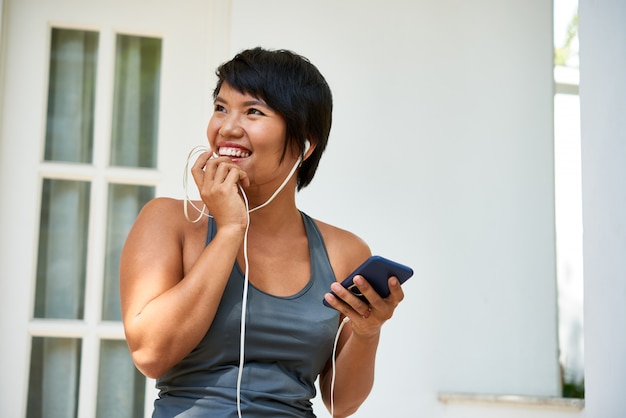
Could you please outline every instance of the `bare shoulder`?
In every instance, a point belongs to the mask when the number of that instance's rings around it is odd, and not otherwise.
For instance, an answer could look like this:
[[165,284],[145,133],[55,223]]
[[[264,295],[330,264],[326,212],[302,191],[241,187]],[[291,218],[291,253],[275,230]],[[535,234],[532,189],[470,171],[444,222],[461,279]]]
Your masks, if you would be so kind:
[[371,255],[371,251],[367,243],[361,238],[355,234],[346,230],[323,222],[315,219],[315,221],[323,237],[329,256],[332,267],[338,280],[342,280],[347,275],[357,267]]
[[[171,272],[170,276],[174,276],[174,272],[183,272],[192,265],[204,246],[206,230],[206,218],[196,223],[189,222],[185,217],[183,211],[183,201],[169,198],[155,198],[147,203],[139,213],[126,239],[121,256],[121,279],[130,278],[154,277],[163,272]],[[190,213],[192,218],[195,213]]]
[[[203,236],[206,228],[206,219],[196,223],[190,222],[184,217],[184,204],[182,200],[160,197],[151,200],[141,209],[127,239],[127,245],[138,244],[140,249],[155,246],[162,249],[168,248],[172,250],[176,247],[182,247],[184,242],[188,241],[197,235]],[[190,218],[197,217],[197,213],[195,209],[190,208]]]
[[[160,223],[162,227],[184,228],[198,224],[186,220],[184,213],[184,201],[165,197],[158,197],[151,200],[143,207],[138,216],[137,221],[151,224],[156,223]],[[189,215],[192,219],[198,216],[198,211],[189,205]]]
[[176,214],[183,214],[183,202],[180,200],[164,197],[158,197],[149,201],[142,209],[139,215],[141,217],[151,217],[170,216]]

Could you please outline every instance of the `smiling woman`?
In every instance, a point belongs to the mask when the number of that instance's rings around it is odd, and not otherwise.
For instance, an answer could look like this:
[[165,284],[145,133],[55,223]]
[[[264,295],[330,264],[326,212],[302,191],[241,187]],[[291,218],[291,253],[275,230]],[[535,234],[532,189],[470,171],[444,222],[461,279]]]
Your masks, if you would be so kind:
[[[201,200],[192,207],[206,206],[210,215],[188,222],[183,201],[161,198],[151,201],[143,209],[130,232],[122,254],[120,275],[122,312],[127,340],[134,362],[145,375],[156,378],[160,391],[153,417],[185,417],[246,415],[253,417],[314,417],[311,399],[316,395],[315,382],[319,377],[320,392],[333,417],[353,414],[367,397],[373,385],[374,362],[382,325],[389,319],[404,296],[397,278],[389,277],[390,294],[382,299],[364,279],[358,288],[368,301],[362,301],[337,283],[371,255],[369,247],[357,235],[311,218],[296,207],[295,192],[311,182],[327,142],[332,118],[332,95],[324,78],[308,60],[288,50],[270,51],[257,48],[242,52],[217,69],[218,82],[214,92],[214,112],[207,126],[207,139],[211,149],[198,157],[191,170]],[[331,357],[337,343],[336,363]]]
[[[240,93],[246,92],[251,98],[250,106],[255,103],[263,109],[276,114],[284,119],[287,140],[284,145],[281,159],[285,156],[288,147],[293,151],[302,151],[306,140],[315,144],[315,149],[303,164],[298,173],[298,190],[308,185],[314,175],[327,144],[332,122],[332,93],[324,78],[315,67],[304,57],[300,56],[296,60],[290,51],[277,51],[272,55],[268,55],[259,47],[237,55],[233,60],[222,65],[218,70],[218,81],[214,93],[216,105],[220,104],[218,98],[223,83],[227,84]],[[278,79],[275,74],[280,74],[284,79]],[[288,72],[284,70],[292,66]]]

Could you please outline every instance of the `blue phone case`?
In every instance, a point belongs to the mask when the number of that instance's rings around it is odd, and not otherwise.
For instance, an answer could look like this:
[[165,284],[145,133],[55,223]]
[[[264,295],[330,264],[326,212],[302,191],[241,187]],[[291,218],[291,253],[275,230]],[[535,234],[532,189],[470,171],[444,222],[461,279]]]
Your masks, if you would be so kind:
[[[395,275],[401,284],[410,278],[413,274],[413,270],[407,266],[385,258],[380,256],[374,255],[369,258],[349,275],[341,282],[342,286],[350,290],[356,296],[365,302],[369,304],[367,300],[359,291],[353,282],[353,276],[358,275],[363,276],[377,293],[384,298],[390,295],[390,291],[388,285],[388,278]],[[331,307],[324,299],[324,305]]]

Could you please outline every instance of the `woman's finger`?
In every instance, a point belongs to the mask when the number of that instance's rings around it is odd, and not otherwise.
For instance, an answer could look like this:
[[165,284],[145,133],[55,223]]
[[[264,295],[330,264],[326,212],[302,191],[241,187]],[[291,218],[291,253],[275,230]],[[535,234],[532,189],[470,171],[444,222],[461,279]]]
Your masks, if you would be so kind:
[[210,152],[204,152],[198,157],[192,166],[191,173],[195,182],[200,190],[204,181],[205,173],[205,167],[207,163],[211,156]]

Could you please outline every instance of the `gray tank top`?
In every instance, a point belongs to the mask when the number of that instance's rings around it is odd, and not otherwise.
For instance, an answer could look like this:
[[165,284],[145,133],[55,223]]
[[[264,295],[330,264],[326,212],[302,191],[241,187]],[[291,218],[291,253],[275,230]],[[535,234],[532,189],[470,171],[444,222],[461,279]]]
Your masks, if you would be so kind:
[[[339,323],[339,313],[323,305],[322,300],[335,278],[321,234],[311,217],[302,213],[309,244],[311,267],[311,279],[301,291],[289,297],[276,297],[249,285],[245,340],[245,361],[242,380],[241,405],[243,416],[252,418],[269,417],[314,417],[311,400],[316,394],[314,382],[332,354],[332,347]],[[215,318],[206,335],[194,350],[157,380],[157,387],[160,391],[152,418],[182,418],[237,417],[236,393],[239,358],[241,303],[243,293],[244,275],[239,265],[235,263]],[[216,228],[213,218],[209,218],[208,243],[215,236]]]

